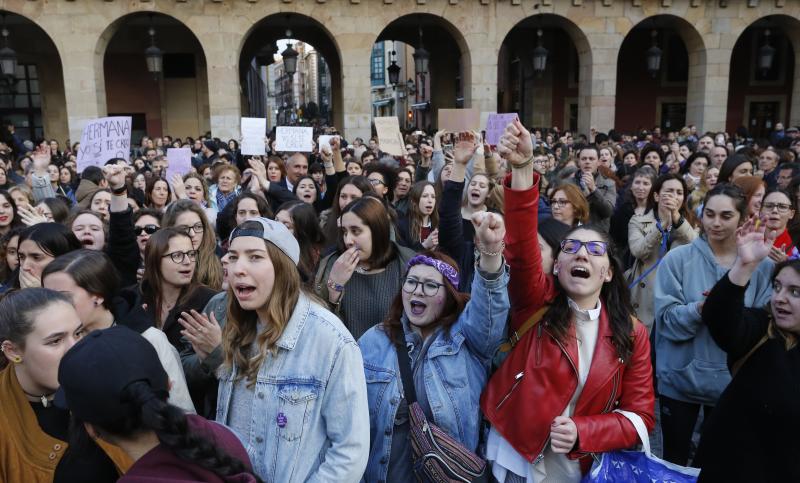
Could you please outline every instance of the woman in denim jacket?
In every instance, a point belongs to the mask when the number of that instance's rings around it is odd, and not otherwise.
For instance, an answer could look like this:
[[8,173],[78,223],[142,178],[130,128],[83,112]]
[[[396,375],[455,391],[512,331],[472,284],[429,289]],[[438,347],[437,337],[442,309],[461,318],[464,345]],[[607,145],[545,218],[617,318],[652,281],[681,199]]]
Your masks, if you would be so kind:
[[361,352],[342,322],[303,292],[297,265],[299,258],[299,245],[287,228],[280,223],[264,218],[255,218],[244,222],[232,232],[229,252],[228,279],[229,283],[228,316],[222,333],[223,363],[220,372],[217,421],[230,427],[244,444],[257,475],[264,480],[274,483],[315,482],[358,482],[367,464],[369,421],[366,389]]
[[479,398],[487,379],[492,358],[503,337],[509,304],[506,287],[510,277],[502,256],[505,227],[501,216],[492,213],[480,212],[473,215],[481,255],[474,276],[471,297],[457,291],[458,275],[455,262],[440,252],[424,252],[410,260],[402,289],[395,299],[385,322],[368,330],[358,342],[363,353],[369,403],[370,427],[370,449],[367,470],[362,481],[375,482],[380,481],[401,482],[414,481],[411,443],[408,439],[409,427],[408,405],[403,398],[395,341],[404,341],[409,350],[417,399],[428,420],[437,425],[473,452],[478,445],[480,423]]

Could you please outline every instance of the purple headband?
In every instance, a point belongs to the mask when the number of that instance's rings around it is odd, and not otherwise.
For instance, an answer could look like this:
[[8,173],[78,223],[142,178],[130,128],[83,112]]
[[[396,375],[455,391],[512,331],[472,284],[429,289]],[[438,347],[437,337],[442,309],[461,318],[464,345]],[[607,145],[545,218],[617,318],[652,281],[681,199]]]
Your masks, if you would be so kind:
[[434,268],[457,289],[459,284],[459,276],[457,270],[452,266],[446,262],[423,255],[416,255],[407,263],[407,268],[410,268],[416,265],[422,264],[430,266]]

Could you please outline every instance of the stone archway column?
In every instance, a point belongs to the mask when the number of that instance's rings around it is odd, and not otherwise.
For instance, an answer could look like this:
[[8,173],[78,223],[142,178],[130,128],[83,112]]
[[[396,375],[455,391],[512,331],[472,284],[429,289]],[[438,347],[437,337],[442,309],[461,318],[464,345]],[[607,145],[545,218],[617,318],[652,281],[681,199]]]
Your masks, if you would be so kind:
[[63,40],[60,49],[62,56],[66,61],[62,62],[67,120],[70,142],[74,143],[80,141],[83,129],[88,122],[99,117],[107,116],[106,92],[103,73],[102,56],[98,56],[93,48],[94,42],[87,39],[85,34],[74,34]]
[[208,46],[205,50],[207,63],[210,124],[212,136],[222,139],[240,139],[241,100],[240,96],[238,56],[234,54],[235,50],[232,46],[226,46],[221,43],[218,47]]
[[[463,74],[464,95],[465,99],[464,106],[476,109],[480,112],[497,112],[497,89],[499,44],[497,47],[491,46],[480,46],[471,50],[468,56],[462,56],[462,60],[468,58],[470,66],[465,66]],[[470,45],[479,45],[479,42],[471,42]]]
[[731,48],[710,48],[705,51],[692,51],[689,45],[689,50],[689,76],[687,88],[687,101],[686,124],[697,126],[699,132],[724,132],[726,125],[727,107],[729,87]]
[[617,62],[619,49],[622,43],[622,36],[615,34],[588,35],[592,53],[578,51],[580,65],[578,97],[578,132],[589,136],[591,127],[600,132],[607,132],[615,127],[615,112],[617,77]]
[[341,83],[342,87],[342,98],[340,102],[335,103],[334,108],[337,112],[343,112],[343,116],[336,114],[336,120],[343,119],[343,125],[336,127],[344,132],[345,138],[351,141],[357,137],[367,140],[371,137],[371,116],[372,112],[371,101],[370,65],[372,48],[375,38],[369,34],[355,33],[337,35],[336,39],[339,46],[342,65]]

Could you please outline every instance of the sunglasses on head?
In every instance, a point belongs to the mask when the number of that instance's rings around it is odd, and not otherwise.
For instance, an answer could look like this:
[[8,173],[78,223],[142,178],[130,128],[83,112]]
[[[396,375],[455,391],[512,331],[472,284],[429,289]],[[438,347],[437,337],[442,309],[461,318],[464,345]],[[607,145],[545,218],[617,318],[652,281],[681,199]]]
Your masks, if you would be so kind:
[[564,239],[560,245],[562,252],[569,254],[576,254],[584,245],[589,254],[595,256],[602,256],[606,254],[608,246],[606,242],[600,241],[588,241],[584,242],[580,240],[572,239]]
[[156,233],[161,227],[151,224],[147,225],[134,227],[134,232],[136,236],[140,236],[143,232],[149,235]]

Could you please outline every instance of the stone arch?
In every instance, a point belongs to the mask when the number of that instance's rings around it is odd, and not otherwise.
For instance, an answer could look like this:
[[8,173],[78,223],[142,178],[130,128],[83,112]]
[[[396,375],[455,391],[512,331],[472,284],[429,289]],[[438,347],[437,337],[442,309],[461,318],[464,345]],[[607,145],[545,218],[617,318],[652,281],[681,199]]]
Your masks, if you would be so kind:
[[[416,95],[418,101],[429,101],[431,109],[419,111],[417,122],[418,127],[435,126],[437,121],[435,113],[439,108],[471,107],[471,54],[467,42],[460,29],[444,16],[438,13],[429,12],[403,13],[385,23],[379,32],[374,42],[389,41],[397,41],[402,42],[416,49],[420,45],[419,34],[421,28],[423,36],[422,42],[426,50],[430,53],[429,74],[423,78],[415,74],[413,64],[409,65],[408,71],[405,76],[413,79],[418,87]],[[459,53],[458,58],[452,55],[455,50]],[[428,89],[424,99],[420,97]]]
[[[626,130],[642,127],[649,128],[660,124],[664,114],[661,109],[663,105],[667,108],[685,103],[684,124],[696,124],[702,129],[704,108],[711,101],[706,97],[707,52],[705,40],[697,28],[682,17],[670,14],[658,14],[645,17],[621,33],[625,36],[619,50],[617,65],[617,94],[616,115],[617,127]],[[657,81],[647,82],[645,51],[650,47],[650,32],[654,29],[658,34],[658,43],[663,52],[661,70],[657,75]],[[685,48],[686,56],[686,65],[679,61],[675,63],[686,68],[686,81],[669,78],[668,66],[664,64],[673,49]],[[634,67],[625,62],[624,56],[635,55],[642,65]],[[670,43],[671,38],[663,32],[676,32],[683,45]],[[631,95],[630,83],[644,90],[637,95]],[[653,99],[653,91],[657,87],[655,104],[651,103]],[[683,126],[670,126],[670,129],[678,129]]]
[[[342,91],[342,79],[343,73],[341,52],[336,38],[326,26],[314,17],[305,13],[294,11],[271,13],[261,17],[252,23],[240,40],[238,60],[239,76],[241,82],[252,59],[264,48],[275,45],[276,41],[286,37],[285,32],[287,28],[292,30],[292,39],[301,41],[310,45],[323,57],[330,71],[330,103],[333,114],[333,125],[344,126],[344,101]],[[276,47],[273,53],[278,53]]]
[[[800,19],[789,15],[779,14],[759,16],[748,23],[739,33],[733,46],[730,61],[730,81],[728,91],[726,129],[731,133],[743,124],[754,135],[765,128],[769,131],[774,123],[779,122],[790,125],[800,124],[800,80],[797,75],[797,54],[800,50]],[[755,65],[758,46],[763,43],[766,28],[772,32],[771,46],[777,47],[775,64],[780,63],[780,72],[773,72],[777,76],[763,79]],[[769,114],[753,112],[756,106],[769,107],[773,106],[777,109]],[[767,127],[761,124],[766,120],[770,123]]]
[[62,106],[65,101],[63,66],[61,51],[49,33],[32,17],[4,7],[0,11],[6,18],[6,24],[9,31],[10,47],[16,51],[18,68],[13,82],[9,79],[0,96],[0,117],[5,121],[14,122],[21,133],[27,133],[24,139],[33,139],[43,134],[62,141],[68,138],[68,120]]
[[[120,14],[112,19],[97,38],[94,51],[98,102],[101,114],[144,114],[144,125],[138,126],[135,118],[132,143],[136,144],[138,135],[146,133],[151,135],[168,134],[179,137],[200,135],[210,129],[209,99],[207,61],[203,44],[195,33],[184,20],[160,11],[139,10]],[[165,55],[165,74],[156,79],[151,78],[147,72],[143,53],[149,42],[147,32],[152,21],[156,34],[156,43]],[[125,56],[125,63],[114,59],[119,56]],[[176,72],[176,65],[181,65],[180,72]]]
[[[523,78],[522,85],[532,84],[533,103],[539,98],[543,101],[532,107],[533,115],[526,115],[524,121],[539,127],[549,127],[556,124],[565,129],[570,129],[571,99],[577,104],[577,117],[575,129],[582,123],[584,117],[588,119],[589,98],[591,94],[592,70],[592,59],[593,55],[588,36],[584,30],[567,17],[558,13],[539,13],[527,17],[519,21],[506,31],[498,50],[498,85],[507,83],[503,76],[508,75],[512,52],[514,50],[519,61],[518,74]],[[543,46],[548,49],[547,66],[541,78],[547,79],[538,83],[548,85],[536,89],[537,80],[527,76],[526,72],[533,72],[530,54],[537,44],[536,33],[539,28],[543,30]],[[503,110],[508,104],[508,94],[504,92],[502,97],[498,86],[498,109]],[[562,44],[563,40],[570,40],[575,50],[575,59],[571,59],[571,50]],[[555,96],[557,79],[566,79],[566,85],[557,86],[562,93]],[[520,48],[520,44],[526,45]]]

